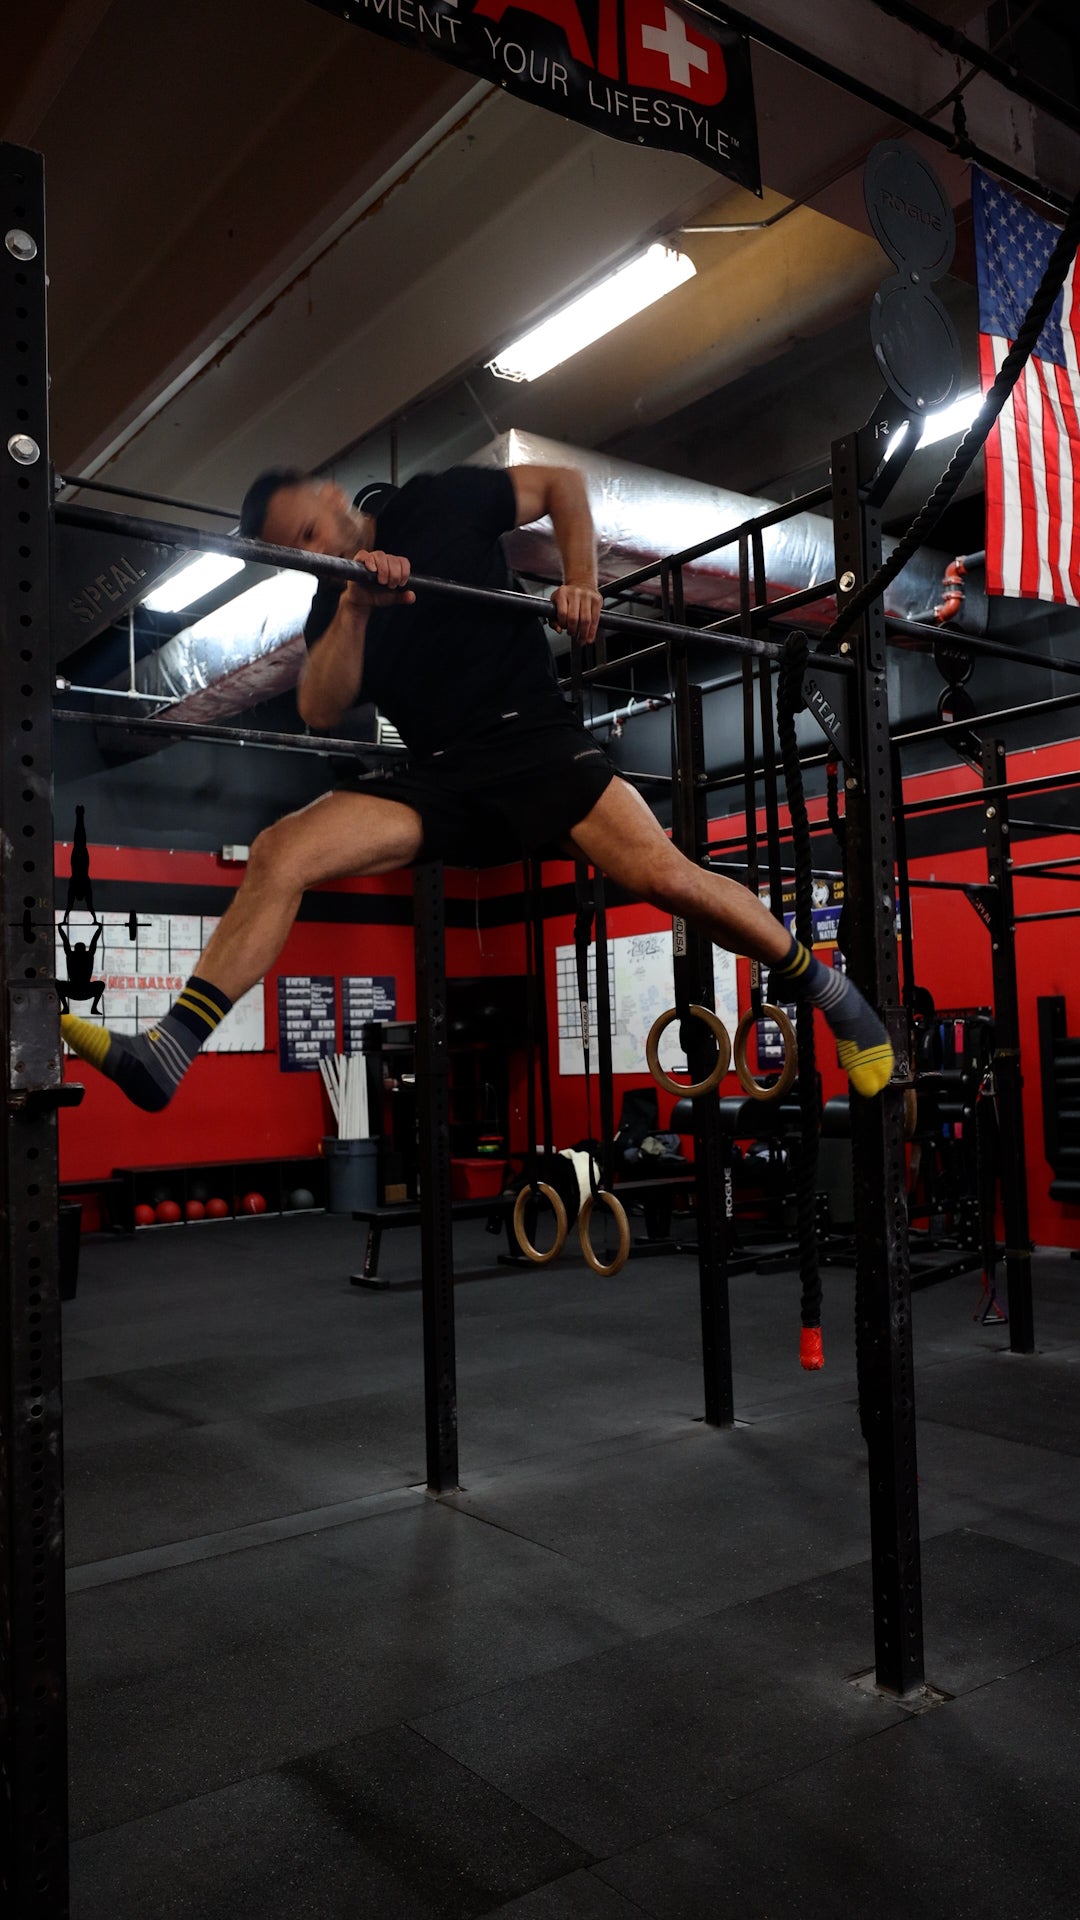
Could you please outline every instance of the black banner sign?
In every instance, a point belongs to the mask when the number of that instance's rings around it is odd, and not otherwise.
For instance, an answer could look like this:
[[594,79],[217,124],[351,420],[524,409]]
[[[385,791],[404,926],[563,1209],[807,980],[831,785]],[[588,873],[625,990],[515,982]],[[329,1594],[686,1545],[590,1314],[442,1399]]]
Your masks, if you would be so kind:
[[503,87],[515,95],[610,136],[639,145],[688,154],[758,194],[761,190],[748,37],[680,0],[346,0],[312,0],[324,10],[405,45],[414,46]]

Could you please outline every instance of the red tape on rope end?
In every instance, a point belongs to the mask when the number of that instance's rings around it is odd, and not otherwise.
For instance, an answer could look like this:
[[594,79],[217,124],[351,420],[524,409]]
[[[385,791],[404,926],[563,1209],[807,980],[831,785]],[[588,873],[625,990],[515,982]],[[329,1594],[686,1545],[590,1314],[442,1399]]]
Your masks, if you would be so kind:
[[800,1345],[800,1363],[803,1370],[819,1370],[824,1368],[822,1336],[820,1327],[805,1327],[801,1330]]

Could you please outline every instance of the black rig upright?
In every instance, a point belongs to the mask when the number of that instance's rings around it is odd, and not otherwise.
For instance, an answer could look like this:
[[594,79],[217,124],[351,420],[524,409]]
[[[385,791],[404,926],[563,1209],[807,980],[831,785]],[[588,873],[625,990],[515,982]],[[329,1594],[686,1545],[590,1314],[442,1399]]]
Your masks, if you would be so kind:
[[[712,1094],[694,1101],[695,1187],[706,1423],[727,1428],[734,1423],[731,1328],[728,1271],[729,1225],[732,1209],[732,1171],[721,1126],[718,1097]],[[707,860],[707,813],[702,688],[690,682],[685,647],[680,643],[674,651],[675,729],[675,774],[673,804],[673,839],[680,850],[697,865]],[[697,1004],[714,1011],[713,949],[706,935],[677,917],[673,921],[673,965],[677,1005]],[[683,1041],[692,1083],[706,1078],[712,1069],[715,1046],[702,1022],[691,1018]],[[674,619],[682,621],[681,592],[674,600]]]
[[4,1085],[0,1163],[0,1232],[3,1246],[0,1405],[0,1508],[3,1532],[0,1578],[0,1905],[10,1920],[53,1920],[68,1913],[64,1559],[56,1111],[62,1078],[53,953],[53,832],[51,782],[50,481],[48,444],[43,173],[41,157],[7,144],[0,146],[2,316],[0,320],[0,388],[4,395],[0,480],[0,903],[0,1048]]
[[[851,1096],[856,1246],[856,1337],[860,1411],[868,1452],[876,1677],[879,1686],[902,1697],[918,1689],[924,1681],[922,1598],[902,1087],[892,1083],[873,1101]],[[852,628],[849,642],[858,668],[850,695],[854,755],[847,765],[846,791],[849,946],[851,974],[872,1005],[882,1011],[899,1054],[907,1055],[907,1022],[900,1009],[895,920],[895,854],[884,609],[879,597]],[[882,557],[880,514],[861,497],[861,436],[851,434],[832,448],[835,552],[840,604],[875,574]],[[865,459],[871,470],[880,457],[867,448]]]
[[418,1115],[427,1467],[428,1491],[437,1494],[455,1490],[458,1484],[458,1438],[449,1099],[449,1064],[443,868],[439,863],[423,863],[414,872],[414,934],[416,985],[416,1077],[419,1090]]
[[[1030,1355],[1035,1349],[1032,1280],[1032,1252],[1029,1221],[1018,993],[1008,792],[988,794],[984,807],[989,893],[993,901],[989,924],[994,1002],[994,1078],[999,1121],[999,1181],[1005,1232],[1005,1259],[1011,1351]],[[1006,787],[1008,758],[1002,741],[988,738],[982,742],[982,773],[985,787]]]

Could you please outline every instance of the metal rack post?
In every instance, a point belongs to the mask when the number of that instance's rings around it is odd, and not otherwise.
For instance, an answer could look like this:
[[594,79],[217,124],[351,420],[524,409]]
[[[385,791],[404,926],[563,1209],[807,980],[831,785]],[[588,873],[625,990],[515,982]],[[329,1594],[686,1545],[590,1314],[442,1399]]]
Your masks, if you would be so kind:
[[[694,1101],[695,1185],[706,1423],[730,1427],[734,1422],[730,1307],[727,1265],[732,1198],[732,1174],[721,1124],[718,1096],[712,1094]],[[685,648],[677,642],[674,649],[675,743],[673,838],[680,850],[697,865],[706,864],[708,855],[702,691],[690,682]],[[706,935],[679,918],[672,921],[676,1004],[695,1003],[714,1009],[712,946]],[[701,1022],[691,1019],[686,1037],[687,1060],[693,1082],[705,1078],[710,1071],[712,1042]],[[681,618],[682,607],[676,602],[676,618]]]
[[[1032,1271],[1022,1087],[1022,1073],[1008,792],[1004,789],[984,805],[988,880],[995,899],[994,923],[990,928],[995,1030],[994,1075],[998,1115],[999,1177],[1005,1236],[1005,1259],[1011,1351],[1030,1355],[1035,1349],[1033,1316]],[[1007,758],[1003,741],[985,738],[981,752],[984,787],[1007,788]]]
[[[902,1088],[891,1084],[873,1101],[851,1096],[856,1243],[857,1358],[861,1415],[868,1451],[876,1677],[879,1685],[902,1697],[922,1685],[924,1675],[922,1602]],[[895,920],[895,846],[890,752],[885,621],[880,598],[866,612],[850,636],[858,668],[852,694],[858,757],[848,766],[846,794],[851,973],[868,1000],[882,1011],[899,1052],[907,1051],[907,1024],[899,1005]],[[836,570],[842,595],[857,591],[876,571],[882,556],[879,512],[861,499],[860,450],[856,434],[834,443],[832,453]]]
[[424,1366],[428,1489],[433,1493],[452,1491],[458,1486],[458,1441],[449,1105],[449,1065],[443,869],[440,863],[425,863],[415,868],[413,881],[416,988],[416,1072],[418,1091],[418,1170],[420,1193]]
[[61,1382],[56,1108],[63,1096],[54,960],[53,841],[51,782],[50,477],[48,439],[43,166],[40,156],[6,144],[0,147],[2,322],[0,329],[0,388],[4,395],[0,474],[0,840],[0,1051],[4,1081],[0,1167],[2,1362],[0,1366],[0,1507],[3,1561],[0,1571],[0,1903],[13,1920],[48,1920],[68,1914],[68,1839]]

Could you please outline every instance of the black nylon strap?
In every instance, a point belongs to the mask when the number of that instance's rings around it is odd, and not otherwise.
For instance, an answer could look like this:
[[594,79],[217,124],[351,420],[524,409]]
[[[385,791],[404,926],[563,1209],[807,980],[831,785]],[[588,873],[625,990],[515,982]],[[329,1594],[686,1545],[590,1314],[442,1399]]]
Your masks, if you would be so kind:
[[[820,1327],[822,1292],[817,1250],[816,1181],[820,1120],[818,1079],[816,1066],[813,1005],[804,994],[797,1001],[797,1032],[799,1055],[798,1087],[801,1129],[796,1196],[800,1267],[802,1324],[805,1329]],[[812,850],[794,718],[803,705],[802,687],[807,655],[806,635],[795,631],[785,642],[777,688],[777,729],[781,747],[792,836],[795,877],[795,933],[800,942],[813,952]]]
[[536,981],[536,1044],[539,1051],[542,1118],[544,1133],[544,1151],[549,1154],[555,1151],[553,1125],[545,960],[545,944],[542,890],[542,864],[537,858],[529,862],[529,894],[533,925],[532,949]]
[[[614,1127],[609,958],[604,881],[601,873],[596,871],[594,881],[596,932],[595,951],[596,955],[597,1047],[600,1100],[601,1154],[601,1186],[608,1191],[612,1189],[614,1174]],[[590,1177],[593,1168],[590,1155]]]
[[[591,1086],[591,1037],[588,984],[588,956],[595,914],[594,894],[590,881],[588,863],[578,858],[575,862],[575,960],[585,1084],[587,1138],[592,1139]],[[597,1187],[591,1145],[588,1151],[590,1189],[595,1198]],[[599,950],[597,956],[598,1029],[600,1025],[599,1008]]]

